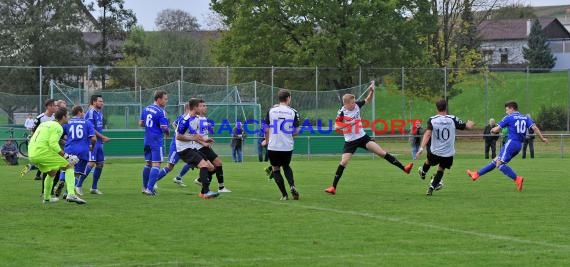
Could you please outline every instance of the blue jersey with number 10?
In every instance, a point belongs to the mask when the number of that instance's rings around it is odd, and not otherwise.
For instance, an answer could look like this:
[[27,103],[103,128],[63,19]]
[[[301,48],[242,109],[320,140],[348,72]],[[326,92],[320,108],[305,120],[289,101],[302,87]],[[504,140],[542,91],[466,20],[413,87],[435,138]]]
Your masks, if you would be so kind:
[[525,115],[523,115],[516,111],[504,117],[498,124],[502,128],[508,127],[508,139],[514,141],[523,142],[528,129],[534,125],[532,119]]
[[161,147],[164,145],[164,141],[163,134],[167,131],[168,127],[168,120],[166,117],[166,113],[163,108],[157,105],[153,104],[148,106],[142,111],[140,119],[143,123],[145,128],[144,143],[145,146],[156,147]]
[[89,160],[89,147],[91,143],[90,139],[95,135],[94,128],[90,121],[80,118],[74,117],[69,120],[67,124],[63,125],[64,132],[67,137],[67,139],[64,150],[65,152],[70,154],[77,155],[79,159],[85,160]]

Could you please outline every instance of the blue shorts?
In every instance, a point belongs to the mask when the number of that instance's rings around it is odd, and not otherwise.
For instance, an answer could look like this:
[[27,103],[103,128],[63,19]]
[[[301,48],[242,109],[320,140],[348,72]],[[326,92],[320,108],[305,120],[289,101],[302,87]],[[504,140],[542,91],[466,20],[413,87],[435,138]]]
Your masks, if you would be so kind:
[[92,162],[104,162],[104,158],[103,145],[102,143],[96,143],[94,148],[92,152],[90,152],[89,157],[89,161]]
[[83,160],[81,159],[74,167],[74,171],[76,174],[80,174],[84,175],[85,174],[85,170],[88,162],[87,160]]
[[168,163],[173,164],[171,165],[176,165],[180,158],[176,150],[175,149],[171,149],[169,152],[168,159]]
[[522,143],[518,141],[511,140],[507,140],[507,141],[503,146],[500,151],[498,155],[499,160],[505,163],[507,163],[519,153],[521,149],[522,145]]
[[144,153],[145,159],[148,163],[149,161],[153,162],[162,162],[163,160],[163,148],[161,147],[157,147],[145,146],[144,149]]

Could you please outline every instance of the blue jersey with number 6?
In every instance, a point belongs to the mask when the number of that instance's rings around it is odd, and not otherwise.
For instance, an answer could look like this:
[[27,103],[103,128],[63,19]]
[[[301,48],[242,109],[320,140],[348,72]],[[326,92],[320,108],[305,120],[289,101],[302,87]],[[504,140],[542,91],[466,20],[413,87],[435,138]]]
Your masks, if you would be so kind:
[[74,117],[69,120],[67,124],[63,125],[64,132],[67,136],[67,140],[64,149],[65,153],[76,155],[79,159],[84,160],[89,160],[89,147],[91,143],[91,137],[95,136],[94,128],[90,121],[80,118]]
[[140,119],[144,124],[145,130],[144,141],[144,145],[153,148],[159,147],[163,147],[164,141],[163,134],[168,128],[168,120],[166,117],[166,113],[163,108],[157,105],[153,104],[148,106],[142,111]]
[[508,128],[508,140],[511,140],[519,142],[523,142],[528,129],[534,125],[532,119],[525,115],[520,114],[518,111],[516,111],[504,117],[498,124],[502,128]]

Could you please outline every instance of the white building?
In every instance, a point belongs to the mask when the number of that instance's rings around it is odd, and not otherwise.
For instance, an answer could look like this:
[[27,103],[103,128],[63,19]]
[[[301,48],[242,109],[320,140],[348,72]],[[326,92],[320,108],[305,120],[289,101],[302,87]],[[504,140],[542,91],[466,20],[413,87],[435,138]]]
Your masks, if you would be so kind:
[[[481,39],[481,50],[488,65],[492,67],[515,68],[526,67],[527,63],[523,56],[523,47],[527,47],[528,38],[533,21],[525,19],[511,19],[507,20],[488,20],[484,21],[478,26],[479,36]],[[566,69],[570,68],[570,33],[558,19],[554,18],[539,18],[540,24],[554,55],[557,59],[554,69]]]

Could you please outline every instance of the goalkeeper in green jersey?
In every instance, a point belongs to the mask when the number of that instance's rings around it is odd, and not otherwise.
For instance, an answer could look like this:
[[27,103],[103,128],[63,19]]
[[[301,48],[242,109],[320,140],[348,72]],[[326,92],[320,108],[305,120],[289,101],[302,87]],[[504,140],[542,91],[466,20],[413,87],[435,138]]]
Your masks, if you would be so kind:
[[42,173],[47,173],[48,177],[44,182],[43,203],[51,203],[56,202],[60,199],[51,196],[51,190],[54,178],[58,170],[70,170],[65,172],[65,180],[68,194],[66,200],[69,202],[74,202],[78,204],[85,204],[86,202],[77,196],[74,189],[75,181],[73,167],[79,160],[77,156],[65,153],[60,149],[59,141],[63,133],[63,124],[68,122],[67,108],[60,108],[55,113],[55,121],[48,121],[40,124],[34,133],[30,140],[29,147],[29,159],[31,163],[35,164]]

